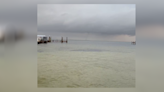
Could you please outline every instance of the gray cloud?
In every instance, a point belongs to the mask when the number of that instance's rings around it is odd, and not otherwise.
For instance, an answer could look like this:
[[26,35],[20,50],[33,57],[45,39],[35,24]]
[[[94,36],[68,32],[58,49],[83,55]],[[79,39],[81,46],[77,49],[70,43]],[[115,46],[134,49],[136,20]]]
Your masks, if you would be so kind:
[[[37,22],[37,4],[69,4],[67,3],[74,4],[89,4],[87,3],[94,4],[108,4],[106,3],[113,4],[136,4],[136,26],[139,27],[151,24],[159,24],[164,25],[164,17],[163,19],[164,13],[164,7],[163,5],[164,1],[155,1],[157,0],[151,1],[151,2],[147,0],[143,2],[144,1],[138,0],[76,0],[78,1],[74,0],[28,0],[24,1],[17,0],[11,1],[5,0],[0,3],[0,24],[4,24],[13,23],[16,25],[24,25],[24,26],[29,28],[34,27],[31,29],[36,29],[33,31],[38,31],[36,30]],[[67,16],[68,13],[62,14],[64,15],[60,14],[63,16]],[[136,30],[139,31],[141,30]]]
[[79,4],[75,5],[38,5],[38,32],[53,32],[72,33],[88,33],[93,35],[94,34],[98,36],[102,36],[104,35],[108,36],[119,35],[129,35],[134,36],[135,34],[135,6],[133,5],[110,5],[112,4],[104,5],[77,5]]
[[[35,25],[36,21],[37,17],[36,18],[37,8],[37,4],[73,4],[109,4],[136,4],[136,18],[137,26],[140,25],[140,26],[143,25],[151,23],[157,23],[164,24],[164,17],[163,19],[164,11],[164,7],[163,5],[164,1],[162,0],[161,1],[151,0],[151,3],[150,0],[144,0],[144,2],[141,0],[28,0],[24,1],[16,0],[12,1],[6,0],[2,0],[0,4],[0,15],[3,14],[4,16],[4,17],[0,16],[1,21],[2,23],[6,21],[7,20],[11,22],[12,20],[15,22],[24,21],[22,22],[30,21],[32,24],[32,21]],[[14,15],[18,17],[16,21],[16,18],[15,18],[11,16]],[[25,16],[27,16],[30,18],[25,18]],[[5,17],[5,16],[9,16],[10,14],[10,17]],[[17,12],[17,13],[14,12],[18,11]],[[29,9],[28,11],[26,10]],[[3,19],[4,21],[1,20]],[[20,16],[20,20],[19,18]],[[24,20],[23,18],[24,16]],[[29,15],[31,16],[28,16]]]

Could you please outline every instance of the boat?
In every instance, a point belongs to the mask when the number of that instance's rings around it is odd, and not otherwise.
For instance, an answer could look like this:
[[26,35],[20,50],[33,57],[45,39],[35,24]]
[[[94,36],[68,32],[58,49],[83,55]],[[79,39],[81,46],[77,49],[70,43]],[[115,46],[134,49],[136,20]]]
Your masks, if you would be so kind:
[[42,43],[42,38],[38,36],[37,37],[37,42],[38,44]]
[[37,39],[41,39],[39,41],[39,43],[47,43],[47,36],[45,35],[37,35]]

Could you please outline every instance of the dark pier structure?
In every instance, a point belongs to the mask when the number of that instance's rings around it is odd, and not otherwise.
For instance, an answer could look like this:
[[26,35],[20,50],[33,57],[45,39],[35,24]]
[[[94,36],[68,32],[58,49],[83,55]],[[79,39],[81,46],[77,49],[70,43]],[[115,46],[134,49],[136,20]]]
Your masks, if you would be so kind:
[[62,36],[61,41],[61,43],[66,42],[67,43],[68,42],[68,38],[66,36],[66,40],[64,41]]

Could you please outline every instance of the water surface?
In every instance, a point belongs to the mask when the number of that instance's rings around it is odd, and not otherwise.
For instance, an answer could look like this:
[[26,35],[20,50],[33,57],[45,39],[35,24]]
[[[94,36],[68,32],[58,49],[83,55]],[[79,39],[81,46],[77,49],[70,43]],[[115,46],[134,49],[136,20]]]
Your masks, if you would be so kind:
[[76,88],[80,87],[81,88],[105,88],[103,87],[110,88],[120,88],[135,87],[135,45],[131,45],[131,43],[129,42],[119,42],[87,41],[70,41],[67,43],[57,43],[39,44],[38,47],[38,87],[67,88],[67,87]]

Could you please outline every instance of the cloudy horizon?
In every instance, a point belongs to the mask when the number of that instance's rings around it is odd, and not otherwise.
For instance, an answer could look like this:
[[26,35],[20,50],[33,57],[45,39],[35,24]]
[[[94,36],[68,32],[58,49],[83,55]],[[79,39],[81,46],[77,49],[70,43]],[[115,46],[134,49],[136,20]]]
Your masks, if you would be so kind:
[[39,4],[37,8],[38,13],[37,14],[38,22],[37,20],[38,30],[38,34],[41,34],[50,35],[55,39],[59,39],[62,37],[67,37],[72,40],[90,40],[111,41],[135,41],[135,4]]

